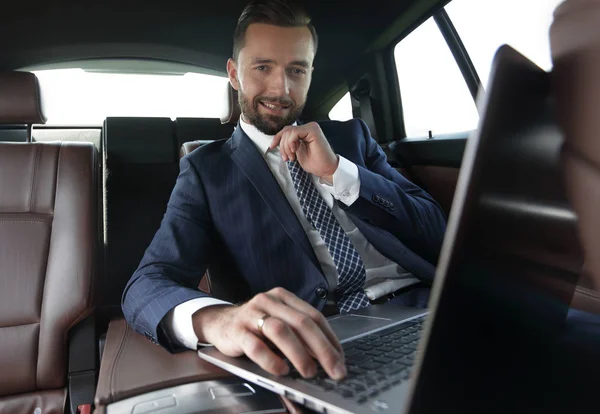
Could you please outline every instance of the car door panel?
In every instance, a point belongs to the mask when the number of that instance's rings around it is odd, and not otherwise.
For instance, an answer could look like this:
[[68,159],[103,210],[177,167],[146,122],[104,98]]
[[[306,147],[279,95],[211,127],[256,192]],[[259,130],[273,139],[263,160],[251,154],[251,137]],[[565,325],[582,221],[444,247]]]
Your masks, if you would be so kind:
[[459,134],[453,134],[427,139],[407,138],[395,141],[387,146],[387,150],[395,167],[406,171],[406,175],[414,182],[423,188],[437,200],[447,214],[449,214],[459,173],[467,138],[470,133],[466,132]]

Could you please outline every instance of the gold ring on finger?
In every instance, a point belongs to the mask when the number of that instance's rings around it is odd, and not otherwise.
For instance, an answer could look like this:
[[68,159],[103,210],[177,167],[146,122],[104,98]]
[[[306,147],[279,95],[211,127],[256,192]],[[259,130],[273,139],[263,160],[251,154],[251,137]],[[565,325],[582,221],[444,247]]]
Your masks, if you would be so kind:
[[258,319],[257,322],[257,327],[258,331],[262,334],[263,332],[263,328],[265,324],[266,319],[270,317],[269,315],[264,315],[264,316]]

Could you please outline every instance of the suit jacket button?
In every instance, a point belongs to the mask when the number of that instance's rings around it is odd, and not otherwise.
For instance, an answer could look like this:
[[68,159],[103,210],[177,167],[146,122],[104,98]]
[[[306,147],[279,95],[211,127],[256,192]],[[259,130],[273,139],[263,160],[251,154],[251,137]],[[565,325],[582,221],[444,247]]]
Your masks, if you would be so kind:
[[381,201],[381,197],[377,194],[374,194],[373,197],[372,197],[375,202],[379,202]]
[[321,287],[318,287],[315,292],[318,298],[322,299],[326,299],[328,295],[328,294],[327,290]]

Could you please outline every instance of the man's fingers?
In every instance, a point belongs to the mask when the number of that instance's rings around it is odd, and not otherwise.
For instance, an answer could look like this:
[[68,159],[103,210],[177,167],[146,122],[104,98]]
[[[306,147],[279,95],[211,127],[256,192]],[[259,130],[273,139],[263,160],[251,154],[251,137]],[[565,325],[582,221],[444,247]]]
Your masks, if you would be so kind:
[[284,131],[285,133],[285,128],[279,132],[275,135],[269,148],[272,149],[276,148],[279,144],[283,135]]
[[295,141],[290,144],[291,151],[292,151],[295,155],[297,151],[299,146],[300,146],[300,141]]
[[271,374],[279,376],[289,374],[289,367],[285,361],[278,356],[256,335],[249,331],[245,331],[242,341],[242,349],[246,355],[263,369]]
[[279,145],[282,138],[286,132],[294,127],[290,125],[286,126],[274,136],[274,137],[269,148],[272,149],[276,148]]
[[311,135],[311,129],[308,125],[294,126],[290,125],[286,126],[274,136],[269,148],[273,149],[281,145],[281,141],[290,134],[293,134],[298,138],[294,140],[303,140],[309,138]]
[[315,322],[340,354],[343,356],[343,349],[339,341],[323,314],[304,301],[285,289],[275,289],[273,292],[276,297],[283,303],[297,310],[310,316]]
[[293,155],[289,149],[289,139],[290,131],[285,131],[279,145],[279,150],[282,155],[283,160],[286,161],[289,159],[293,159],[290,157]]
[[[302,136],[298,134],[296,130],[290,130],[284,138],[286,154],[290,160],[296,160],[297,158],[296,152],[302,140]],[[281,144],[280,147],[281,149]]]
[[264,336],[270,340],[287,358],[297,369],[303,377],[312,377],[316,375],[317,369],[316,365],[303,344],[289,326],[285,322],[278,318],[272,316],[265,320],[262,332]]
[[[288,325],[296,332],[303,342],[311,351],[320,364],[330,377],[340,381],[346,374],[342,355],[330,341],[321,329],[308,315],[294,310],[293,312],[288,312],[281,314],[284,322]],[[280,307],[286,307],[283,303]]]
[[[281,303],[277,298],[272,297],[267,294],[261,294],[256,296],[251,308],[248,309],[246,315],[246,329],[263,336],[273,344],[298,370],[305,377],[311,377],[315,375],[317,370],[316,364],[308,352],[307,348],[290,327],[281,318],[282,313],[289,312],[296,312]],[[264,322],[261,329],[258,328],[258,319],[263,318]]]
[[[299,344],[299,346],[306,346],[317,359],[329,376],[337,380],[342,379],[346,374],[344,364],[343,355],[335,346],[317,323],[313,319],[308,313],[301,312],[275,298],[268,304],[268,308],[272,315],[276,315],[281,321],[290,326],[304,345]],[[302,372],[295,362],[294,364],[298,370]],[[338,340],[333,336],[336,344]]]

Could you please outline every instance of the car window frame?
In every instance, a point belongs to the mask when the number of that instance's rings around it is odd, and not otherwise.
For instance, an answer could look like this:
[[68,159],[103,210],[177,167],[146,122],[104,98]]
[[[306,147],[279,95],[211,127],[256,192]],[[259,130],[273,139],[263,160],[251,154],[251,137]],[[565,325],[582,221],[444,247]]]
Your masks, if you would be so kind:
[[[433,18],[439,30],[456,62],[476,107],[478,112],[477,99],[478,95],[484,91],[480,78],[466,48],[445,9],[446,4],[430,13],[427,13],[400,36],[390,43],[386,51],[386,56],[387,72],[394,74],[388,80],[392,90],[392,109],[394,110],[395,118],[394,128],[397,136],[394,141],[407,139],[414,140],[423,140],[435,139],[435,136],[421,137],[409,137],[406,133],[402,97],[398,75],[398,68],[396,64],[394,53],[396,46],[415,30],[431,18]],[[445,136],[449,134],[439,134]]]

